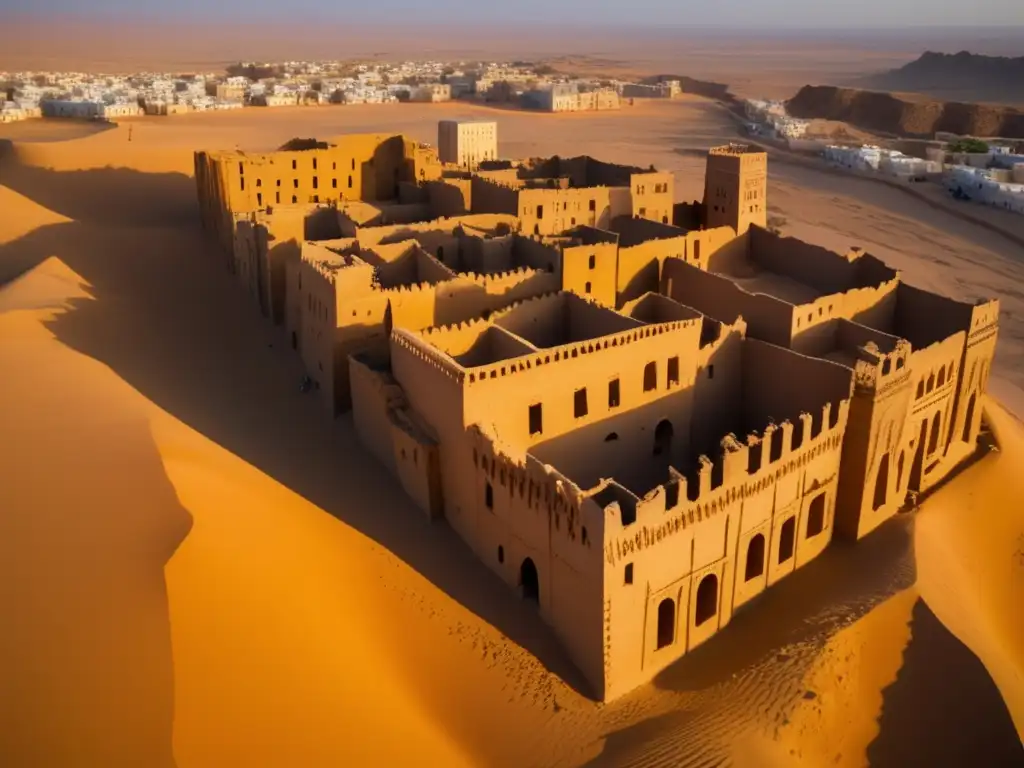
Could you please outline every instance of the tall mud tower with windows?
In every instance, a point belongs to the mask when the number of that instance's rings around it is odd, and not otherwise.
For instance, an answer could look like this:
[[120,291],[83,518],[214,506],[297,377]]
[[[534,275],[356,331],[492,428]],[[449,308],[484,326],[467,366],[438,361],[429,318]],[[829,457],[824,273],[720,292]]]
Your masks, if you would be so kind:
[[706,228],[725,226],[733,227],[738,234],[746,233],[752,225],[767,227],[767,155],[759,149],[740,145],[730,145],[711,149],[707,159],[705,185]]

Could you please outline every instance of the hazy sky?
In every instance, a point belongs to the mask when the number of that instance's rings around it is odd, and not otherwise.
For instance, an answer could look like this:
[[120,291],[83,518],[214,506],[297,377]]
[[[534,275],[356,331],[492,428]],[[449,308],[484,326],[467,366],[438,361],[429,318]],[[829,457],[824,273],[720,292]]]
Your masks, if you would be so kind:
[[[275,19],[299,20],[297,16],[307,16],[310,23],[355,21],[380,22],[433,20],[469,24],[492,22],[536,23],[542,21],[562,23],[580,20],[593,25],[619,24],[686,27],[737,24],[745,27],[804,28],[854,28],[921,25],[938,26],[1024,26],[1024,0],[861,0],[839,3],[820,0],[622,0],[615,2],[604,0],[373,0],[356,4],[347,0],[170,0],[92,0],[86,5],[80,0],[0,0],[0,23],[6,14],[73,14],[81,18],[155,16],[183,21],[198,21],[209,18],[260,21]],[[1020,53],[1024,56],[1024,34]]]

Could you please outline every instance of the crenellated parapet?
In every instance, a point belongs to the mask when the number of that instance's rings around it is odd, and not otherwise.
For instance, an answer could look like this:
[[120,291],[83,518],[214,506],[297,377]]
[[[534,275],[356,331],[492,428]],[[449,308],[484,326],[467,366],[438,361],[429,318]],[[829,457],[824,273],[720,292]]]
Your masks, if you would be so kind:
[[447,355],[429,346],[422,344],[417,336],[411,332],[403,329],[393,329],[391,336],[391,341],[400,348],[420,360],[449,378],[461,384],[465,378],[465,370]]
[[527,455],[520,459],[514,458],[493,438],[475,423],[467,429],[472,447],[474,468],[490,485],[494,494],[504,493],[517,503],[508,506],[512,510],[527,510],[547,517],[552,535],[560,535],[567,540],[589,548],[594,544],[590,535],[584,535],[585,529],[582,518],[582,508],[591,495],[553,468],[538,461]]
[[845,399],[836,403],[828,403],[816,414],[803,413],[799,418],[799,427],[788,421],[766,427],[762,434],[751,433],[743,443],[731,434],[722,440],[723,454],[714,462],[706,456],[699,457],[697,473],[688,477],[670,467],[672,479],[647,493],[637,506],[635,521],[625,525],[605,540],[605,558],[610,566],[629,559],[637,552],[656,545],[674,535],[712,519],[732,506],[769,491],[774,485],[828,453],[835,453],[836,474],[851,401]]

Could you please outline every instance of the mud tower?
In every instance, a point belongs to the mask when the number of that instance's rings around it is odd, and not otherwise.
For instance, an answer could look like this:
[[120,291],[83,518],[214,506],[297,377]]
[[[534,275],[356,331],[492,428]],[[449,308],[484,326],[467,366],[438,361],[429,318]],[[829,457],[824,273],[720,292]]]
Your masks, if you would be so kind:
[[739,234],[745,233],[751,225],[767,227],[767,153],[745,145],[731,144],[726,146],[712,148],[707,158],[704,195],[706,226],[710,228],[725,226],[733,227]]

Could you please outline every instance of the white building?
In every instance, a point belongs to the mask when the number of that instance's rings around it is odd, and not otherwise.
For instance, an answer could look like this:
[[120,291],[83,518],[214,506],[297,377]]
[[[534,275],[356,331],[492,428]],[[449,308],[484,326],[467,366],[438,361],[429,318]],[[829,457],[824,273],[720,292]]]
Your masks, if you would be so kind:
[[474,167],[483,161],[497,159],[497,122],[443,120],[438,122],[438,149],[440,162],[466,167]]

